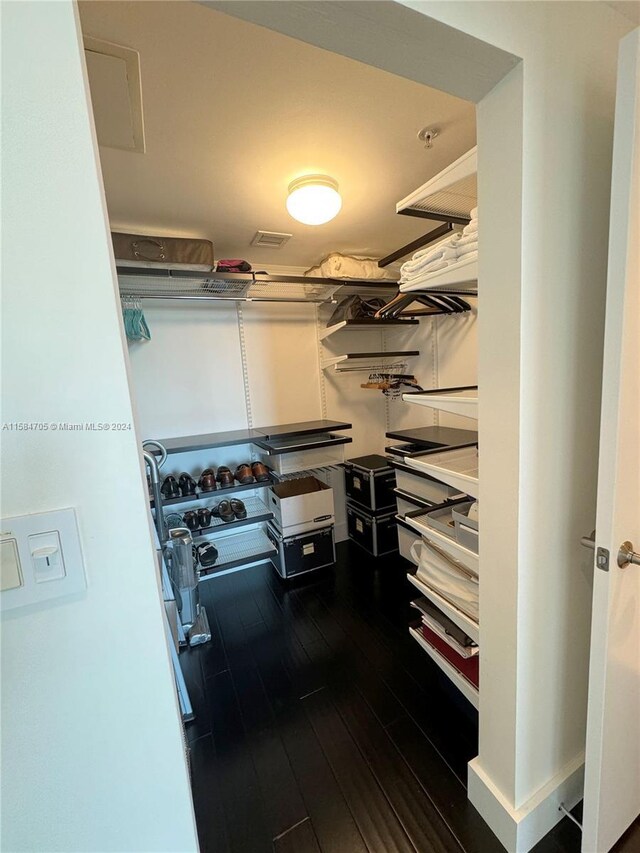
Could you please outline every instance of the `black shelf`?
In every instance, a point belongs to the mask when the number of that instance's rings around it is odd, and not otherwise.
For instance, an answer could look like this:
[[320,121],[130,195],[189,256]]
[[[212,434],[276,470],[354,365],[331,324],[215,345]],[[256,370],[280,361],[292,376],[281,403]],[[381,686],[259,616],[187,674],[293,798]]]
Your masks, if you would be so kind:
[[312,434],[352,428],[352,423],[324,419],[322,420],[270,426],[254,428],[254,432],[258,434],[260,440],[276,438],[295,437],[308,434]]
[[303,452],[319,448],[333,447],[353,442],[353,438],[347,436],[335,435],[328,433],[325,439],[320,438],[325,433],[320,433],[316,440],[303,440],[299,443],[293,444],[289,436],[278,439],[267,440],[256,443],[259,447],[267,452],[272,456],[296,452]]
[[433,426],[396,431],[390,431],[385,434],[388,438],[426,447],[459,447],[478,443],[478,431]]
[[165,448],[168,454],[210,449],[247,444],[251,444],[256,437],[263,437],[255,429],[242,429],[222,432],[163,439],[159,441]]
[[[196,495],[182,496],[170,499],[163,500],[163,507],[168,507],[190,502],[194,502],[209,499],[213,499],[222,494],[224,495],[254,489],[265,488],[274,484],[274,480],[270,478],[267,482],[256,482],[249,484],[240,484],[223,488],[217,488],[216,490],[205,492],[198,491]],[[154,508],[154,503],[153,498],[150,498],[151,507]]]
[[[160,443],[164,446],[168,454],[179,453],[257,443],[273,437],[295,436],[353,428],[352,424],[341,421],[326,420],[322,420],[251,428],[221,432],[161,439]],[[158,451],[152,449],[158,455]]]

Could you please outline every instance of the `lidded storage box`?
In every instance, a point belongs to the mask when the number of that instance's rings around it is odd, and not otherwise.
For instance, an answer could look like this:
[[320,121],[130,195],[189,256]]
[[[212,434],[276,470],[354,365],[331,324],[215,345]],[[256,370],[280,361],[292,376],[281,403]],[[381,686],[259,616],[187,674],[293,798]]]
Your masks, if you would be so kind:
[[348,500],[346,509],[348,533],[350,539],[360,545],[375,557],[381,556],[398,550],[398,541],[395,508],[375,514],[370,512]]
[[396,475],[385,456],[375,454],[371,454],[346,461],[344,465],[345,471],[345,488],[348,499],[355,502],[369,510],[377,513],[382,510],[394,508],[396,503],[394,490],[396,483]]
[[312,476],[283,481],[273,486],[269,491],[269,509],[273,512],[276,526],[287,536],[334,524],[334,513],[333,490],[324,483]]
[[335,564],[334,526],[321,528],[290,536],[284,535],[269,521],[266,531],[269,539],[277,550],[270,558],[271,562],[281,577],[288,578]]

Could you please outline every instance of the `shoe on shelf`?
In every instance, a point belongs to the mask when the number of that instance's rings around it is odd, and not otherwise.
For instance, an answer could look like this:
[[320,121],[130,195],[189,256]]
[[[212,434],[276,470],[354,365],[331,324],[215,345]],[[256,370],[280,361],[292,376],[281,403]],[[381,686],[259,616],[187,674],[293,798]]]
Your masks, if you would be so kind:
[[184,514],[183,519],[184,525],[191,531],[197,531],[200,527],[197,511],[188,511]]
[[161,488],[161,494],[166,499],[176,498],[181,496],[181,491],[179,485],[174,476],[170,475],[164,479]]
[[234,482],[234,478],[232,473],[227,466],[222,466],[218,468],[217,477],[218,482],[222,488],[233,486]]
[[182,496],[196,495],[196,482],[187,472],[182,472],[179,478],[179,486]]
[[251,465],[251,469],[253,476],[257,482],[265,482],[269,480],[270,476],[269,472],[267,468],[262,462],[258,461],[254,461]]
[[211,523],[211,512],[208,508],[202,507],[197,510],[197,514],[199,526],[200,529],[208,528]]
[[207,541],[196,544],[194,547],[195,554],[198,562],[202,568],[208,568],[214,565],[218,558],[218,551],[213,543]]
[[222,520],[227,523],[235,521],[235,514],[231,506],[230,501],[225,499],[219,503],[217,509],[217,513]]
[[165,515],[165,523],[168,530],[179,528],[183,528],[183,520],[182,516],[178,513],[173,512]]
[[199,480],[198,485],[202,492],[210,492],[216,490],[217,488],[216,478],[213,469],[207,468],[202,473]]
[[244,463],[237,466],[235,473],[235,478],[239,483],[243,485],[247,485],[254,482],[254,478],[251,467],[248,463]]
[[245,504],[240,500],[236,498],[232,498],[229,503],[232,511],[237,519],[247,519],[247,512]]

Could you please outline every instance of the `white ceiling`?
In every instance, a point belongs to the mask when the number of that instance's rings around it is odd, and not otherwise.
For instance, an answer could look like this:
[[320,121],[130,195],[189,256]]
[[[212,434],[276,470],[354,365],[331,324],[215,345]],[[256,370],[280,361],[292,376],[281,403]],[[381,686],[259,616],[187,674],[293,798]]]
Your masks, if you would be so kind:
[[[395,202],[475,144],[475,109],[471,103],[190,2],[92,2],[79,3],[83,33],[140,51],[146,151],[143,155],[101,146],[101,158],[112,229],[144,233],[203,237],[214,241],[216,257],[246,257],[259,269],[278,264],[310,266],[333,250],[380,257],[426,232],[437,224],[395,215]],[[294,222],[285,209],[287,187],[292,178],[309,173],[325,173],[339,181],[344,208],[333,222],[315,228]],[[257,229],[293,233],[292,239],[280,250],[251,248],[250,243]],[[425,150],[415,136],[424,125],[435,125],[441,130],[432,150]]]

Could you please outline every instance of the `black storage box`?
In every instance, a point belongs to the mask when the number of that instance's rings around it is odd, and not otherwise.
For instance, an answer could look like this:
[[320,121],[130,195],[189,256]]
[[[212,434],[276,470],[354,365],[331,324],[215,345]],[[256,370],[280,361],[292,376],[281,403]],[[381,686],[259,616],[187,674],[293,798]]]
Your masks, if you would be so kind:
[[272,524],[268,523],[266,529],[267,535],[278,552],[269,557],[274,567],[283,578],[289,578],[334,564],[335,558],[334,530],[333,525],[295,535],[285,536]]
[[370,512],[350,501],[347,501],[347,524],[349,538],[358,544],[375,557],[398,551],[398,543],[396,515],[395,507],[391,509],[375,514]]
[[396,475],[388,460],[382,455],[373,454],[348,460],[344,465],[345,471],[345,489],[349,500],[353,501],[369,510],[377,513],[383,510],[395,507],[396,498],[393,490],[396,484]]

